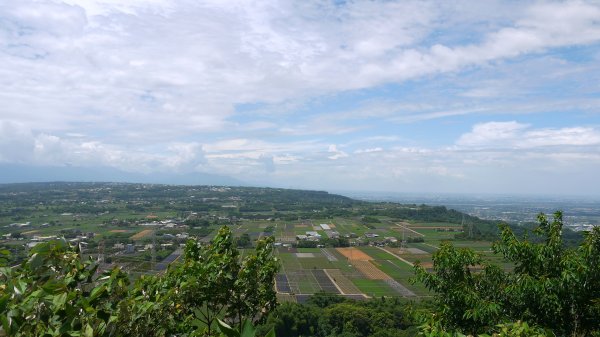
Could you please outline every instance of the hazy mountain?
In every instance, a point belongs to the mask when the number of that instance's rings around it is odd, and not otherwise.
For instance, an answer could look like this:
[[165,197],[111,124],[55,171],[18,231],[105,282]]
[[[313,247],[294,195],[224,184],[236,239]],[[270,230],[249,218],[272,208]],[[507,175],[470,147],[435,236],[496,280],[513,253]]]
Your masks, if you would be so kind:
[[13,164],[0,164],[0,183],[12,183],[58,181],[82,182],[91,181],[122,182],[149,183],[192,185],[215,185],[238,186],[246,185],[245,183],[236,179],[226,176],[204,173],[154,173],[148,174],[127,172],[108,167],[97,167],[91,168],[68,166],[59,167],[57,166],[36,166]]

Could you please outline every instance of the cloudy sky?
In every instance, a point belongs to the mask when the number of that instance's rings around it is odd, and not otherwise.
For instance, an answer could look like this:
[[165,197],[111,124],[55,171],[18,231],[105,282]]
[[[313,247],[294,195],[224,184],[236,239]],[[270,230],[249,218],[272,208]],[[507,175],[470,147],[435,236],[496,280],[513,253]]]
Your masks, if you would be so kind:
[[[335,190],[414,192],[600,194],[600,1],[387,1],[63,0],[0,0],[0,166],[106,169],[143,174],[176,174],[207,173],[228,176],[253,185]],[[35,180],[47,180],[42,173]]]

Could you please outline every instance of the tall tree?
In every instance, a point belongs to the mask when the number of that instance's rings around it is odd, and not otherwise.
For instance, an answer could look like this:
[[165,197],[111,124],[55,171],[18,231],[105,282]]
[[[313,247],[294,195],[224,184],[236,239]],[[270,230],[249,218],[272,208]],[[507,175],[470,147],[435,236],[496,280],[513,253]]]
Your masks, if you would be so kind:
[[433,255],[434,265],[433,274],[421,266],[415,266],[417,278],[436,293],[437,312],[444,327],[474,333],[493,330],[494,325],[505,322],[527,321],[541,327],[550,328],[558,335],[581,336],[600,333],[600,247],[600,226],[585,234],[584,242],[576,249],[565,248],[562,238],[563,221],[561,212],[556,212],[552,223],[542,214],[538,217],[539,225],[534,232],[537,237],[517,237],[507,225],[501,225],[501,240],[494,244],[494,251],[501,254],[515,266],[511,272],[505,272],[484,261],[481,256],[468,249],[457,249],[446,243]]

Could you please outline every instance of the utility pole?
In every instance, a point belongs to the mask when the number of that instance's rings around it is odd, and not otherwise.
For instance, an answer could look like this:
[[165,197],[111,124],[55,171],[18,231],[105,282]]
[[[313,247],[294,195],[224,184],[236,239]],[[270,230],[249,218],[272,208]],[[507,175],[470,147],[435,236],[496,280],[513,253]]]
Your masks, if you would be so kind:
[[471,223],[469,223],[469,236],[472,240],[473,236],[473,224]]
[[104,262],[105,260],[105,255],[104,257],[105,251],[105,240],[103,239],[100,243],[98,249],[98,255],[97,262],[100,264]]
[[406,244],[405,237],[405,231],[406,229],[403,225],[402,230],[403,228],[402,235],[401,249],[404,249],[406,245],[405,242]]
[[155,269],[156,261],[156,234],[155,236],[156,230],[153,230],[152,235],[152,239],[151,258],[151,270],[153,270]]
[[[471,240],[473,236],[473,226],[472,222],[469,222],[468,229],[468,236]],[[462,220],[462,225],[464,231],[464,215],[463,213]]]

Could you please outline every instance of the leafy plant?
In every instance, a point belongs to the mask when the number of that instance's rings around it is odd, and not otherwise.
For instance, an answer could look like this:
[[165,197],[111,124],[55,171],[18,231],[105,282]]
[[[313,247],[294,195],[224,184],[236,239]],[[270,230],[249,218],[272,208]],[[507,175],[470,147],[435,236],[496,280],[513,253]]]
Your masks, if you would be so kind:
[[0,267],[0,316],[1,324],[0,335],[5,334],[13,336],[62,336],[67,335],[78,336],[115,335],[115,324],[117,316],[117,304],[127,291],[128,277],[119,269],[110,270],[97,275],[97,265],[90,260],[82,261],[78,246],[72,247],[63,239],[36,245],[32,250],[29,258],[16,268]]
[[141,278],[121,306],[120,328],[129,335],[155,335],[186,334],[208,336],[214,336],[217,320],[222,319],[241,328],[244,319],[249,319],[251,324],[263,320],[276,306],[276,294],[274,288],[274,279],[279,267],[278,261],[273,255],[273,238],[269,237],[258,241],[255,251],[241,258],[230,229],[224,225],[209,245],[201,245],[197,240],[189,240],[186,245],[183,263],[173,266],[163,275]]

